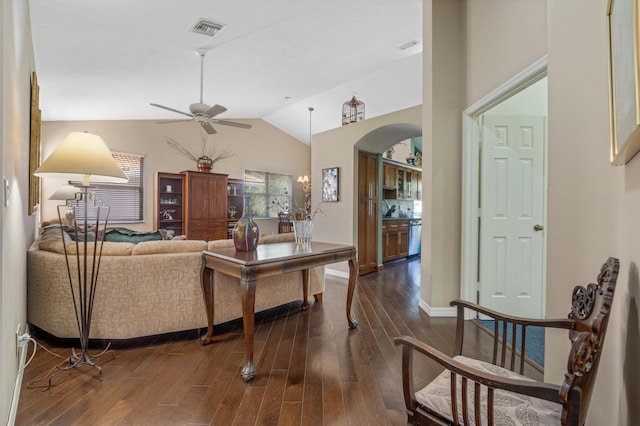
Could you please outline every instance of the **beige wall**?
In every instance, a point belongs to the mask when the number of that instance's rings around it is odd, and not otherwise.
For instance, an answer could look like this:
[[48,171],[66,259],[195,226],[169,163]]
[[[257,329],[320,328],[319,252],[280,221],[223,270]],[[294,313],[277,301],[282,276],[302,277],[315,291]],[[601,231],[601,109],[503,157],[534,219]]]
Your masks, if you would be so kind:
[[34,68],[34,60],[28,6],[27,2],[16,0],[2,0],[0,8],[0,18],[2,33],[0,44],[0,58],[2,73],[2,104],[0,108],[2,120],[2,145],[0,166],[2,177],[8,180],[9,190],[8,206],[2,207],[0,215],[1,220],[0,235],[2,241],[0,253],[2,259],[0,297],[0,423],[7,424],[18,368],[18,359],[16,355],[16,330],[19,323],[23,332],[26,322],[26,249],[33,240],[35,231],[35,216],[27,216],[30,118],[30,84],[31,72]]
[[458,297],[460,288],[461,171],[461,112],[464,108],[465,83],[464,78],[464,5],[463,1],[426,0],[423,9],[424,76],[423,87],[423,241],[422,268],[421,304],[431,315],[438,315],[447,309],[449,301]]
[[[43,158],[47,157],[70,131],[86,131],[100,135],[105,141],[112,151],[130,152],[145,155],[145,190],[144,223],[121,225],[143,231],[153,230],[153,204],[154,200],[153,187],[154,174],[158,171],[167,172],[178,172],[186,170],[196,170],[196,164],[166,144],[166,136],[199,153],[202,138],[200,129],[195,123],[157,124],[153,121],[120,121],[43,122],[42,136],[43,146]],[[262,120],[242,120],[252,124],[252,129],[246,130],[223,126],[216,126],[217,134],[207,137],[215,142],[217,153],[226,150],[235,153],[233,157],[220,161],[214,165],[213,172],[227,174],[233,178],[243,178],[245,169],[287,174],[292,175],[297,194],[296,180],[298,176],[308,174],[310,167],[310,147],[304,144]],[[43,179],[43,198],[42,219],[57,218],[56,205],[60,202],[48,201],[48,197],[65,181],[53,179]],[[261,234],[277,233],[277,222],[273,220],[257,220]]]
[[471,105],[546,53],[546,0],[490,0],[472,1],[466,0],[466,19],[467,64],[466,68],[467,92],[467,105]]
[[[547,243],[547,317],[567,317],[573,286],[594,281],[600,266],[608,256],[618,256],[622,263],[611,320],[588,418],[587,424],[633,425],[640,416],[640,370],[637,363],[640,350],[640,327],[638,314],[640,245],[637,212],[640,208],[640,158],[633,159],[625,168],[609,165],[609,129],[606,18],[607,0],[570,0],[545,2],[536,0],[488,0],[483,2],[467,1],[467,103],[471,104],[543,55],[548,53],[549,145]],[[565,334],[548,334],[545,357],[545,380],[560,383],[567,365],[568,340]]]
[[[355,146],[363,137],[375,130],[388,125],[403,123],[417,125],[421,124],[421,106],[416,106],[393,113],[384,115],[313,135],[311,147],[312,153],[311,174],[312,188],[312,201],[314,208],[321,199],[321,172],[323,168],[340,167],[340,201],[336,203],[323,203],[322,208],[323,213],[316,216],[314,226],[314,239],[345,244],[358,244],[354,234],[357,223],[357,212],[356,193],[355,189],[357,185],[357,152]],[[344,272],[348,271],[346,264],[330,266],[334,270]],[[402,137],[390,143],[390,145],[403,139]],[[382,153],[385,148],[378,151]]]
[[[639,227],[637,217],[640,206],[640,158],[635,158],[624,168],[609,165],[609,130],[606,8],[608,0],[573,0],[560,2],[548,1],[549,151],[547,314],[551,317],[567,315],[566,301],[574,285],[592,282],[600,264],[609,256],[620,257],[621,268],[599,375],[596,382],[588,424],[633,425],[640,416],[640,371],[639,367],[640,339],[638,313],[639,282],[637,265],[640,261]],[[551,360],[545,375],[550,379],[565,369],[559,355],[566,353],[566,340],[551,336],[546,355]]]

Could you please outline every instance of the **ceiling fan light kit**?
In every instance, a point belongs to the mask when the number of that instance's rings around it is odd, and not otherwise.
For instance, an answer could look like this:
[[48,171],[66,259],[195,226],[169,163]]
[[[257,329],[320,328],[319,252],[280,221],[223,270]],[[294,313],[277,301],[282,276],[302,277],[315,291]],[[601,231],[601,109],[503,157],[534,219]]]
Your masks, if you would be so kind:
[[212,124],[219,124],[244,129],[251,129],[251,125],[245,123],[216,119],[216,116],[227,111],[226,107],[217,104],[212,106],[207,105],[203,101],[203,88],[204,66],[204,59],[208,50],[201,48],[195,51],[200,57],[201,61],[200,84],[200,98],[199,102],[193,103],[189,106],[189,113],[163,105],[154,103],[149,103],[152,106],[170,111],[189,117],[189,119],[177,120],[167,120],[158,122],[158,124],[168,124],[185,121],[197,121],[207,134],[212,135],[217,133]]

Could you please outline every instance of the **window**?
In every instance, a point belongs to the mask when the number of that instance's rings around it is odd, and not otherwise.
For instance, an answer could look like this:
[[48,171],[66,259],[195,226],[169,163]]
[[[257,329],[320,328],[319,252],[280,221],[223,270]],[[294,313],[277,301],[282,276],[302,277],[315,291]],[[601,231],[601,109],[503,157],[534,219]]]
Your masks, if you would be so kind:
[[[102,201],[103,205],[110,206],[109,219],[109,223],[118,222],[138,222],[143,220],[143,186],[144,156],[135,154],[113,152],[112,155],[129,179],[129,182],[120,184],[114,183],[100,183],[96,184],[96,188],[92,188],[90,191],[95,193],[95,198]],[[87,215],[90,217],[95,217],[94,209],[89,209]],[[81,219],[83,215],[81,211],[76,211],[77,218]]]
[[251,196],[250,209],[254,218],[277,218],[279,213],[286,210],[290,211],[292,186],[292,176],[290,175],[271,173],[256,171],[245,171],[245,195]]

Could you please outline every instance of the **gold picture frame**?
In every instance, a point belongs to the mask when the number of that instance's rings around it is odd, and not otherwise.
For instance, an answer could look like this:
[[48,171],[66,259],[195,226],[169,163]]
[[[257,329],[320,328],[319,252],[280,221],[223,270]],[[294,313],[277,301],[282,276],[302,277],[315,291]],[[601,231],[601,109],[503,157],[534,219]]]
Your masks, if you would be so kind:
[[40,178],[32,174],[36,171],[40,164],[41,132],[41,111],[39,107],[39,89],[36,72],[32,72],[31,87],[30,134],[29,159],[29,184],[28,207],[28,214],[31,215],[36,211],[40,201]]
[[613,165],[624,165],[640,151],[640,74],[639,61],[638,0],[609,0],[607,11],[609,51],[609,75],[611,147],[610,160]]

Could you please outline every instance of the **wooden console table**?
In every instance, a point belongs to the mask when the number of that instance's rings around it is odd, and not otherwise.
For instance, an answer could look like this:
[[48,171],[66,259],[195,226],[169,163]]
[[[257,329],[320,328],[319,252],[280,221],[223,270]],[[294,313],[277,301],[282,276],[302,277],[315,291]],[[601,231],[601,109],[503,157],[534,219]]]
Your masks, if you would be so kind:
[[240,279],[242,300],[243,326],[247,360],[241,374],[246,383],[255,377],[255,368],[253,363],[255,322],[255,291],[260,279],[300,270],[302,274],[303,298],[302,310],[306,310],[308,306],[309,269],[346,260],[349,265],[349,277],[346,306],[346,316],[350,328],[355,328],[359,325],[351,316],[351,307],[357,279],[357,258],[355,246],[350,246],[316,242],[312,242],[307,246],[300,246],[293,242],[259,245],[255,252],[239,252],[232,248],[226,248],[203,252],[202,288],[208,323],[207,334],[200,339],[202,346],[213,342],[214,296],[213,270]]

